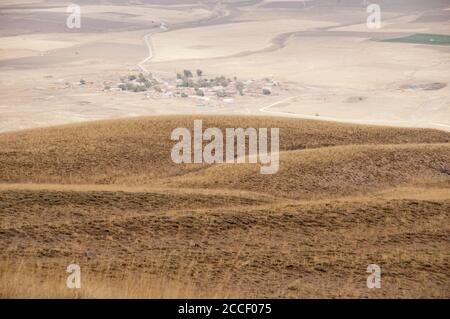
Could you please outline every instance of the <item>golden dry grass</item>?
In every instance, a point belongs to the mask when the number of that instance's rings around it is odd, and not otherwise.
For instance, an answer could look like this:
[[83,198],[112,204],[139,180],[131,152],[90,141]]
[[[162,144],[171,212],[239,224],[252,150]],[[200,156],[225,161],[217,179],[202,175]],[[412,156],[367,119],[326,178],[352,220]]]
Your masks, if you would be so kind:
[[450,144],[431,144],[427,145],[411,144],[403,145],[357,145],[330,147],[307,150],[282,152],[280,156],[280,169],[278,173],[273,175],[265,175],[259,174],[259,165],[254,164],[240,165],[227,164],[214,166],[207,169],[167,180],[167,185],[197,188],[214,188],[251,190],[295,199],[326,198],[367,192],[384,188],[409,184],[422,180],[438,180],[447,181],[450,173]]
[[187,296],[194,298],[227,298],[232,293],[221,290],[216,292],[200,290],[191,282],[170,280],[157,276],[150,276],[133,273],[124,275],[120,277],[111,277],[106,272],[102,273],[82,270],[82,289],[68,289],[66,283],[67,273],[62,269],[50,269],[42,267],[39,263],[27,263],[23,261],[11,263],[6,262],[0,263],[0,298],[106,298],[124,298],[128,299],[147,298],[157,299],[164,298],[183,298]]
[[133,185],[154,184],[155,179],[181,175],[198,170],[204,165],[186,165],[174,164],[170,157],[170,150],[175,143],[169,139],[173,128],[182,127],[193,129],[193,119],[203,119],[203,127],[233,128],[242,127],[280,127],[280,150],[296,150],[354,144],[446,143],[450,142],[450,133],[425,129],[411,129],[363,126],[281,118],[229,116],[165,116],[139,118],[70,125],[41,129],[26,130],[21,132],[0,134],[0,181],[22,183],[26,182],[47,183],[97,184],[128,184]]
[[[170,133],[175,126],[192,128],[194,117],[161,117],[99,122],[25,131],[0,135],[0,297],[78,297],[82,298],[103,297],[370,297],[449,297],[450,199],[449,187],[450,133],[431,130],[360,126],[287,119],[232,117],[204,117],[204,126],[231,127],[280,127],[281,156],[279,174],[262,176],[256,165],[177,166],[170,161]],[[82,267],[82,289],[75,293],[64,287],[66,266],[77,262]],[[367,267],[371,262],[382,266],[382,290],[366,289]],[[89,258],[85,254],[87,249],[93,253]]]

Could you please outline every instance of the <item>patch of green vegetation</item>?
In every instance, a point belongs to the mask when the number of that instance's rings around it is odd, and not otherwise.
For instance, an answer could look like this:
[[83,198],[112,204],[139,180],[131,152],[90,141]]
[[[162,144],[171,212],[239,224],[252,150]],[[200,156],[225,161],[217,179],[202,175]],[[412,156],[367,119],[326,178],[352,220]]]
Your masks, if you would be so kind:
[[415,34],[410,36],[399,38],[390,39],[382,40],[382,42],[386,42],[407,43],[419,44],[440,45],[450,45],[450,36],[446,35],[430,34]]

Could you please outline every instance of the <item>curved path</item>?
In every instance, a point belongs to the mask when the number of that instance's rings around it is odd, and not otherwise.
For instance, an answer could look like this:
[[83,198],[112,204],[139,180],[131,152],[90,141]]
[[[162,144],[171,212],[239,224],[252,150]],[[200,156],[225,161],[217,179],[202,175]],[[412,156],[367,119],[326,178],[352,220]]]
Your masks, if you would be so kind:
[[147,74],[151,73],[144,67],[144,64],[152,59],[154,55],[154,49],[153,44],[151,38],[150,38],[153,33],[157,33],[155,32],[150,32],[143,37],[149,52],[149,56],[147,57],[137,64],[140,69],[145,73]]

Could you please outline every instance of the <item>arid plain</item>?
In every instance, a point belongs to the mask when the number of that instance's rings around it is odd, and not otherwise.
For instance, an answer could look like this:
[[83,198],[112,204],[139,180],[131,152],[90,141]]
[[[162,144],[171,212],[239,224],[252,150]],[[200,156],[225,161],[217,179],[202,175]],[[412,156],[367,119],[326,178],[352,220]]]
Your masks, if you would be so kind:
[[[66,1],[1,1],[0,15],[0,296],[5,298],[28,297],[308,297],[450,297],[450,88],[447,80],[450,69],[450,3],[446,1],[379,1],[382,11],[382,28],[368,29],[365,1],[181,1],[80,1],[81,28],[67,28]],[[280,170],[274,175],[261,175],[257,164],[174,164],[170,157],[172,131],[178,127],[192,128],[194,119],[202,119],[205,127],[280,127]],[[82,289],[66,288],[66,267],[75,262],[82,268]],[[367,289],[368,264],[380,264],[382,271],[382,289]],[[193,86],[184,80],[192,70]]]

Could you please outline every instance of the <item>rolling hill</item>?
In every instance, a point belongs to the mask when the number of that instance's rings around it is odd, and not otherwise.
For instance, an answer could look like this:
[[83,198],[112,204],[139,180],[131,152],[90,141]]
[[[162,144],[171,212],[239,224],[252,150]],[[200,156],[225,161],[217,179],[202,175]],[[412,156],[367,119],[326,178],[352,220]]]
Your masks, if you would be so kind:
[[[448,297],[450,218],[450,133],[435,130],[366,126],[283,118],[228,116],[224,117],[202,116],[204,127],[280,127],[280,171],[273,175],[261,175],[257,164],[174,164],[169,155],[174,142],[169,135],[177,126],[192,129],[195,116],[137,118],[77,124],[0,134],[0,255],[1,297],[42,296],[46,287],[53,287],[51,297],[387,297]],[[85,286],[77,293],[63,289],[65,269],[71,263],[81,264]],[[367,264],[378,263],[382,269],[383,289],[371,290],[366,288]]]

